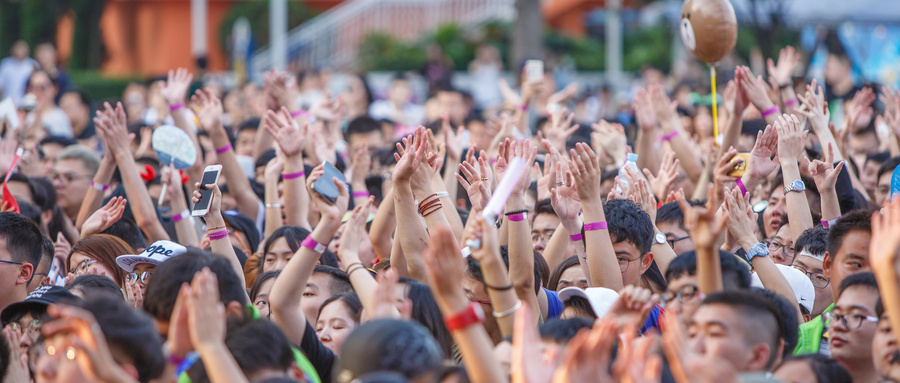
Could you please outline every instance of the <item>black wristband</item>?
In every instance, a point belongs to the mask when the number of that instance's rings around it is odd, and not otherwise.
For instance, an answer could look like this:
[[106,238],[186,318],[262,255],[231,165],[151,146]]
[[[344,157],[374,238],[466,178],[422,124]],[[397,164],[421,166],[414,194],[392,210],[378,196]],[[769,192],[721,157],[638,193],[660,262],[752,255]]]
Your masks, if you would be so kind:
[[485,282],[483,282],[484,286],[489,289],[497,291],[504,291],[513,289],[515,287],[511,284],[506,286],[494,286],[490,285]]
[[522,210],[509,211],[504,213],[504,215],[508,216],[516,214],[525,213],[527,213],[531,210],[527,209],[520,209]]

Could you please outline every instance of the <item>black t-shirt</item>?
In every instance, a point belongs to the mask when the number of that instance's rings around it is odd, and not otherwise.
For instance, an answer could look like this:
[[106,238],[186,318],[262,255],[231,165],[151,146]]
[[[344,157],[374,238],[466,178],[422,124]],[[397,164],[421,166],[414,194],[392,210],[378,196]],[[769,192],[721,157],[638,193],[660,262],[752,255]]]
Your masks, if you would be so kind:
[[306,328],[300,345],[300,349],[306,356],[315,369],[322,382],[331,382],[332,371],[335,363],[337,362],[337,356],[320,342],[316,335],[315,331],[307,319],[306,324]]

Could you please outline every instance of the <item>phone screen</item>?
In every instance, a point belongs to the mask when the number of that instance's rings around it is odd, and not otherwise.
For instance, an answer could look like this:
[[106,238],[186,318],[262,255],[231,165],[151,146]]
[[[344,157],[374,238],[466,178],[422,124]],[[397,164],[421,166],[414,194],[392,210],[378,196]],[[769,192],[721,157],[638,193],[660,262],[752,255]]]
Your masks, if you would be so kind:
[[[212,194],[212,190],[206,190],[200,189],[201,197],[199,201],[194,205],[193,209],[194,211],[203,210],[208,210]],[[219,170],[208,170],[202,175],[201,185],[213,184],[217,182]]]

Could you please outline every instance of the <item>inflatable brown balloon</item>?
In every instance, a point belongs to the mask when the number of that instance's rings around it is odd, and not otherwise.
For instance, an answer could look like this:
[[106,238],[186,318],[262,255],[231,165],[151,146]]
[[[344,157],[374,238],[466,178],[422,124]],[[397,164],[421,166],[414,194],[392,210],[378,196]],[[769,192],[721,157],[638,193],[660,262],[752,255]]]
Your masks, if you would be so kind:
[[737,40],[737,22],[735,12],[729,0],[685,0],[682,9],[680,30],[682,39],[687,47],[698,59],[711,64],[718,62],[733,50]]

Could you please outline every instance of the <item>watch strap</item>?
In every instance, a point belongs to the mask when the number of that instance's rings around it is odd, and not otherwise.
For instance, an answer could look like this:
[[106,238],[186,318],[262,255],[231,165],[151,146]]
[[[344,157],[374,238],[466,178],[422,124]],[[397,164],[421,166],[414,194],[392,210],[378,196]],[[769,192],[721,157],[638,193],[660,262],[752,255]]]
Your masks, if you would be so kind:
[[444,320],[447,328],[450,332],[461,330],[475,324],[481,323],[484,319],[484,315],[483,311],[479,305],[472,302],[466,309],[461,312],[445,318]]

